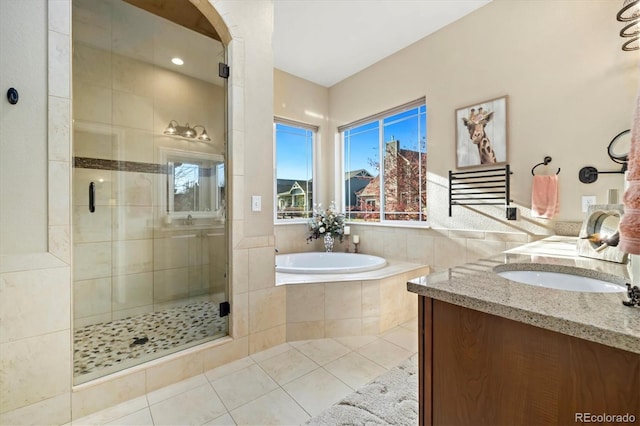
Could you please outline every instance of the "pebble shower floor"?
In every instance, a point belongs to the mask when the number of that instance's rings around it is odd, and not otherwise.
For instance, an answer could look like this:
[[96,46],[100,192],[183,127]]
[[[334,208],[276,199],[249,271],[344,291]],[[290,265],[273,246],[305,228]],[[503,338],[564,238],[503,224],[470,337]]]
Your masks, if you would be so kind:
[[[74,330],[74,377],[91,373],[155,353],[170,350],[197,341],[217,336],[227,335],[227,317],[220,318],[218,305],[207,300],[175,308],[87,326]],[[131,363],[122,366],[129,367]]]

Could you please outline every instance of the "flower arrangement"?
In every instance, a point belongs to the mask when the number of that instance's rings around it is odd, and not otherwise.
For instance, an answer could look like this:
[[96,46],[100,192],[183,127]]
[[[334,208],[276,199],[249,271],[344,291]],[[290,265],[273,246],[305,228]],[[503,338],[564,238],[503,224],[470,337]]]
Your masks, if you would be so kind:
[[332,202],[329,208],[325,211],[314,207],[313,214],[309,220],[309,232],[307,236],[307,242],[328,235],[332,236],[334,238],[339,238],[340,242],[342,242],[344,235],[345,218],[343,214],[336,212],[335,204]]

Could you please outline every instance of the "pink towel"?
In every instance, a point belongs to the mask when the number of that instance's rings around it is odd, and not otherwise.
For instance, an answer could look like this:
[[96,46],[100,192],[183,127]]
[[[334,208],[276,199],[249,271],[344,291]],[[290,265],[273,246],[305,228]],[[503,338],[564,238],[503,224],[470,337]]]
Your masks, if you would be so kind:
[[558,175],[533,175],[532,194],[532,198],[531,213],[532,217],[551,219],[559,213],[559,208]]
[[623,197],[624,207],[624,214],[619,226],[620,234],[620,241],[618,247],[622,252],[633,254],[640,254],[640,90],[636,99],[635,111],[633,119],[631,137],[631,143],[629,155],[627,180],[629,181],[629,186]]

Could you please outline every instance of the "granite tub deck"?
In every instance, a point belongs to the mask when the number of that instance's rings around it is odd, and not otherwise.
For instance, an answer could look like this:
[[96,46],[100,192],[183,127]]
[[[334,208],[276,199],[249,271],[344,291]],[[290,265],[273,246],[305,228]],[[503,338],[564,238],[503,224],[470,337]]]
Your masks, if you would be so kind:
[[622,300],[628,300],[626,291],[619,293],[589,293],[558,290],[518,283],[499,276],[492,269],[498,265],[515,264],[524,270],[527,264],[538,264],[540,269],[549,270],[558,265],[581,268],[586,277],[603,278],[603,274],[615,275],[619,283],[629,280],[628,266],[620,264],[576,256],[576,237],[550,237],[506,252],[498,256],[409,280],[407,284],[408,290],[419,295],[461,306],[613,347],[640,354],[640,307],[627,307],[622,304]]
[[287,341],[347,336],[376,335],[416,317],[417,313],[417,296],[405,290],[407,281],[428,273],[430,268],[426,265],[388,260],[387,265],[380,269],[358,273],[342,274],[300,274],[276,273],[276,285],[286,286],[286,335]]

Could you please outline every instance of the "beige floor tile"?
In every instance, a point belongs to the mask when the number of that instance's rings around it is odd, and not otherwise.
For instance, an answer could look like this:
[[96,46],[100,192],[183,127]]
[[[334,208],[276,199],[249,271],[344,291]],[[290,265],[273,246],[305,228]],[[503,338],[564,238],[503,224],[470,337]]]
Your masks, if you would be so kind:
[[205,372],[205,376],[210,380],[208,381],[213,381],[243,369],[255,364],[254,360],[250,357],[247,357],[240,359],[221,366]]
[[418,333],[407,329],[402,327],[396,327],[381,335],[383,339],[414,353],[418,352]]
[[268,359],[258,364],[280,385],[283,385],[316,369],[320,366],[314,362],[299,351],[294,348],[284,353]]
[[408,321],[402,324],[400,324],[401,327],[409,329],[417,332],[418,328],[418,320],[416,317],[415,319]]
[[297,349],[318,364],[322,366],[343,356],[350,352],[349,348],[333,339],[319,339],[317,340],[313,340],[306,344],[298,347]]
[[307,339],[303,340],[299,340],[286,342],[290,345],[295,348],[299,348],[299,347],[318,339]]
[[352,350],[355,350],[367,344],[371,343],[377,339],[377,336],[367,335],[361,336],[355,336],[335,337],[334,340],[335,340]]
[[388,369],[392,368],[411,356],[413,353],[383,339],[379,339],[357,350],[358,353],[378,364]]
[[297,402],[286,393],[282,389],[278,388],[259,398],[232,411],[231,415],[238,425],[298,425],[303,423],[311,417],[299,406]]
[[304,423],[309,417],[317,414],[385,372],[411,356],[417,364],[417,331],[412,329],[418,324],[414,319],[379,336],[359,336],[289,342],[230,363],[196,376],[75,421],[71,425],[179,425],[202,424],[211,426],[243,424],[258,425],[283,425]]
[[106,424],[106,425],[129,426],[153,426],[154,424],[149,407],[129,415],[115,420]]
[[324,366],[325,369],[342,381],[355,390],[363,386],[388,370],[372,361],[357,353],[352,352]]
[[235,426],[236,424],[235,422],[229,413],[228,413],[221,416],[203,425],[204,426]]
[[337,402],[353,391],[350,387],[322,368],[318,369],[283,386],[284,390],[298,402],[309,415],[314,416],[318,414],[326,408]]
[[97,412],[85,417],[72,421],[72,424],[81,426],[90,425],[101,425],[129,415],[148,407],[146,396],[142,396],[124,402],[103,410]]
[[277,383],[270,378],[258,365],[252,365],[244,369],[240,370],[216,380],[212,381],[212,385],[229,411],[239,407],[277,388]]
[[190,378],[148,393],[147,396],[148,404],[152,405],[195,388],[209,384],[206,377],[202,374]]
[[207,384],[180,394],[150,406],[151,412],[153,419],[154,425],[201,425],[218,417],[226,413],[225,407],[211,385]]
[[262,351],[255,353],[249,356],[257,363],[259,363],[275,356],[279,355],[288,351],[293,348],[288,343],[284,343]]

